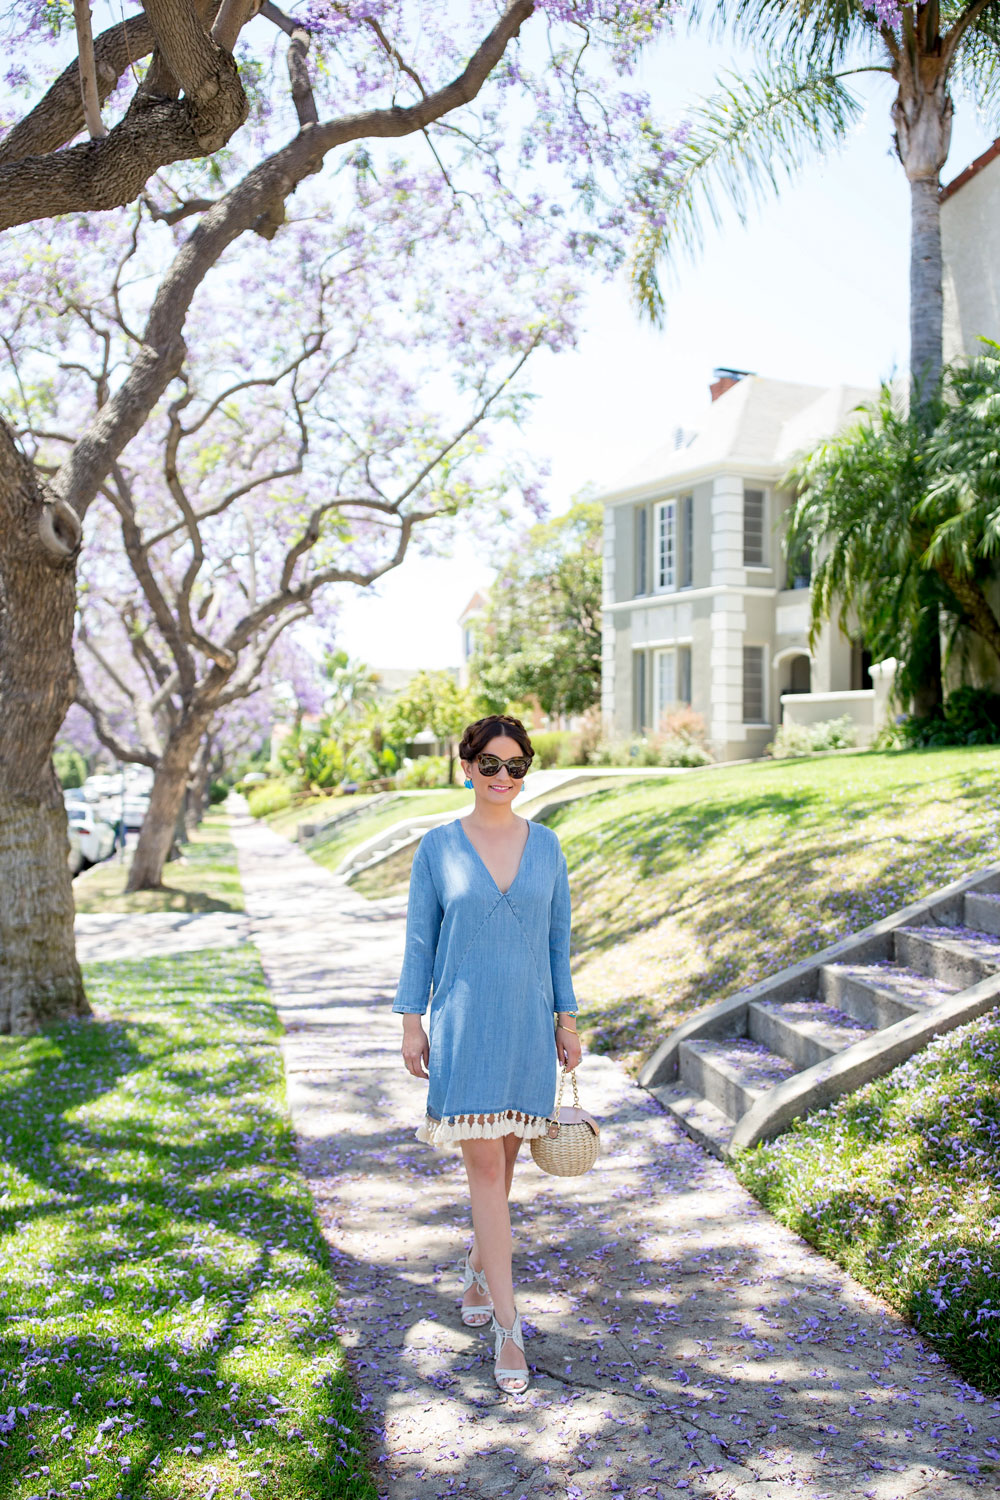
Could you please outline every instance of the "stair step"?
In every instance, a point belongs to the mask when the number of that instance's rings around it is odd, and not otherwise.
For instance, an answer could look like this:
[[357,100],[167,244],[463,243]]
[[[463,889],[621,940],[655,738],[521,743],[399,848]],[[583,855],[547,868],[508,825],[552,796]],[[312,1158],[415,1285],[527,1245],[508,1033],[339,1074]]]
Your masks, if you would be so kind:
[[683,1084],[670,1084],[653,1088],[651,1092],[666,1110],[677,1119],[683,1128],[694,1140],[721,1159],[725,1157],[735,1126],[735,1121],[706,1099],[693,1093]]
[[964,896],[964,916],[969,927],[982,933],[1000,936],[1000,894],[969,892]]
[[937,980],[961,989],[971,987],[1000,970],[1000,937],[965,927],[945,927],[935,925],[919,927],[900,927],[894,933],[895,954],[898,960]]
[[810,1067],[870,1035],[873,1029],[863,1021],[841,1009],[818,1000],[805,998],[792,1000],[752,1002],[748,1009],[748,1031],[750,1037],[801,1068]]
[[760,1096],[795,1073],[798,1069],[792,1062],[771,1052],[768,1048],[748,1038],[703,1038],[682,1042],[678,1052],[681,1082],[700,1094],[736,1122]]
[[958,986],[930,978],[924,972],[886,960],[871,963],[822,965],[819,972],[819,993],[824,1001],[846,1012],[872,1029],[881,1029],[942,1002],[958,992]]

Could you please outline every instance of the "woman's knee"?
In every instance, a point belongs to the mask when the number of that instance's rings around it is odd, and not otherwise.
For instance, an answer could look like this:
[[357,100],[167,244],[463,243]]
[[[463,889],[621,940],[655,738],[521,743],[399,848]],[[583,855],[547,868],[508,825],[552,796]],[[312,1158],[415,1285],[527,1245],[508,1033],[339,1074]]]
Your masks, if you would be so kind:
[[484,1184],[500,1181],[504,1178],[506,1159],[503,1139],[463,1142],[463,1152],[469,1176]]

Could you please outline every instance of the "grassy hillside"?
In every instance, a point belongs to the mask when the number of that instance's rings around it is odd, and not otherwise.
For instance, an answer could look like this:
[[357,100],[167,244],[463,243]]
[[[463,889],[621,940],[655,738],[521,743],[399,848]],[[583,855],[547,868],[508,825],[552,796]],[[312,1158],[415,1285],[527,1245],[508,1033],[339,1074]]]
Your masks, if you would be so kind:
[[997,841],[1000,753],[996,748],[836,756],[814,761],[766,762],[694,773],[682,779],[609,789],[560,809],[550,817],[568,858],[574,902],[574,976],[590,1048],[617,1053],[633,1065],[683,1016],[827,945],[973,868],[1000,857]]
[[770,1211],[909,1318],[965,1376],[990,1393],[1000,1393],[1000,1180],[997,1169],[1000,1146],[1000,1026],[995,1012],[945,1036],[887,1076],[799,1123],[788,1134],[742,1155],[735,1163],[737,1174]]

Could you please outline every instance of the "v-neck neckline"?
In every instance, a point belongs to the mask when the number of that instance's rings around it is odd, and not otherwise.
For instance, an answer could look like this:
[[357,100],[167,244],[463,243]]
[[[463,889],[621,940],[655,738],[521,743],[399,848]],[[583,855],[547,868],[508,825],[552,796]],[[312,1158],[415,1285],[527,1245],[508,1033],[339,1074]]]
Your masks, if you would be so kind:
[[504,891],[500,888],[482,856],[469,836],[463,825],[464,820],[460,818],[456,820],[463,837],[477,859],[496,890],[502,896],[508,896],[516,884],[522,870],[531,838],[533,823],[526,819],[527,829],[527,834],[516,872],[509,886]]

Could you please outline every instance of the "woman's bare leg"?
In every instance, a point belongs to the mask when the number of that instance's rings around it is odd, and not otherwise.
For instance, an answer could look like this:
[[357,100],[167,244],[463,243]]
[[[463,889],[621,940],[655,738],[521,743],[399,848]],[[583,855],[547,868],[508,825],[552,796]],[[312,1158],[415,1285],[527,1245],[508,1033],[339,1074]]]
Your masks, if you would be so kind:
[[[507,1198],[509,1199],[517,1156],[522,1143],[522,1138],[514,1134],[508,1134],[503,1139],[505,1158],[505,1189]],[[464,1295],[462,1305],[468,1309],[488,1304],[489,1298],[479,1292],[474,1283]],[[482,1270],[483,1266],[475,1236],[470,1253],[470,1262],[475,1270]]]
[[[491,1293],[496,1319],[505,1327],[512,1326],[516,1313],[512,1281],[512,1244],[507,1191],[507,1183],[512,1167],[504,1140],[476,1140],[461,1142],[469,1184],[476,1243]],[[501,1352],[501,1364],[510,1369],[527,1369],[525,1357],[512,1341],[506,1341]]]

